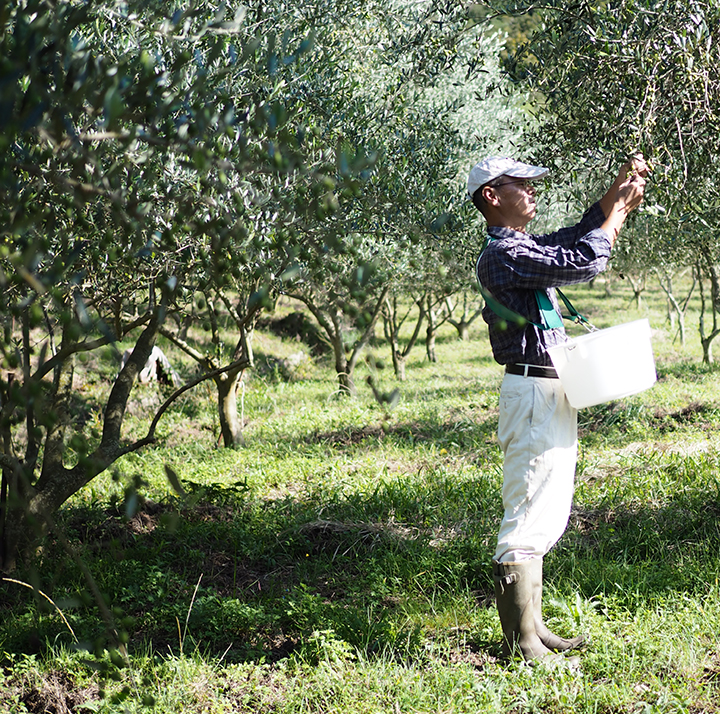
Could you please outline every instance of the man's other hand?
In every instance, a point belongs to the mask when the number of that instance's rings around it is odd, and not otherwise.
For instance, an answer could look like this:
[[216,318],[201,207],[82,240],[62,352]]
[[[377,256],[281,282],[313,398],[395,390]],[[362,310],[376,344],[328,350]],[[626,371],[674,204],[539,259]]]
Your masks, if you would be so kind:
[[650,168],[642,153],[634,155],[630,162],[630,170],[635,174],[645,179],[650,174]]

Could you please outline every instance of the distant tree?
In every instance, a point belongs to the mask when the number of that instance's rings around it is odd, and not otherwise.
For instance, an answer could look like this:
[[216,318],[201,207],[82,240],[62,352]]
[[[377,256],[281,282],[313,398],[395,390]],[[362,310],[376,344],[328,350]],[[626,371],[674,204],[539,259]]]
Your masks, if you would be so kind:
[[[416,275],[416,253],[425,249],[424,241],[430,237],[459,190],[454,184],[458,147],[457,134],[448,117],[453,108],[446,104],[429,113],[428,88],[445,79],[445,73],[455,60],[454,44],[460,35],[456,24],[429,32],[428,5],[417,15],[420,5],[388,3],[379,13],[380,22],[350,24],[353,52],[346,51],[341,62],[329,64],[327,74],[316,75],[312,111],[332,118],[329,140],[340,146],[339,173],[354,168],[362,172],[371,159],[373,167],[359,190],[331,196],[337,206],[331,220],[310,227],[304,232],[305,248],[298,253],[298,272],[286,289],[289,295],[305,303],[326,333],[333,349],[340,394],[355,394],[353,375],[361,354],[374,333],[375,324],[384,308],[397,374],[402,359],[398,344],[399,317],[391,308],[408,284],[407,275]],[[421,29],[418,35],[430,41],[421,46],[417,37],[401,45],[396,38],[415,22]],[[342,251],[332,249],[342,243]]]
[[[666,294],[668,309],[667,319],[672,330],[677,323],[681,346],[686,347],[686,330],[685,317],[690,300],[697,286],[697,279],[695,271],[692,267],[678,271],[667,267],[663,269],[655,267],[655,273],[661,288]],[[674,280],[678,273],[685,274],[690,272],[692,276],[691,285],[685,296],[681,297],[677,295],[674,286]]]
[[[407,358],[419,338],[423,322],[426,316],[425,297],[424,292],[408,304],[404,299],[411,296],[410,291],[404,290],[400,294],[392,293],[386,297],[382,312],[384,335],[390,347],[393,366],[396,378],[400,381],[405,381],[405,366]],[[401,342],[400,332],[404,325],[408,322],[416,308],[417,313],[414,317],[414,326],[409,337]]]
[[478,292],[470,289],[464,289],[458,293],[446,297],[444,303],[447,316],[447,321],[457,330],[459,339],[465,341],[469,339],[469,330],[472,324],[481,316],[483,307],[483,302]]

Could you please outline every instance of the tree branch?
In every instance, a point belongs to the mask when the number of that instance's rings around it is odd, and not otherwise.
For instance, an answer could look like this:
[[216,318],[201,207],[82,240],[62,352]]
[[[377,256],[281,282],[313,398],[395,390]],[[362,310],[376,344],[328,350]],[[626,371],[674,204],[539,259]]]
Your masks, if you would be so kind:
[[122,331],[122,335],[111,336],[107,335],[100,338],[79,343],[73,343],[65,347],[61,347],[51,358],[40,365],[32,377],[33,381],[38,381],[55,368],[60,365],[67,359],[74,354],[90,351],[114,342],[124,336],[131,331],[148,322],[150,315],[144,315],[125,326]]
[[351,374],[362,350],[366,345],[370,338],[371,334],[374,330],[376,322],[380,313],[386,297],[390,289],[390,285],[386,285],[377,301],[370,321],[360,339],[356,341],[350,358],[348,361],[348,370]]
[[221,374],[235,370],[240,371],[251,366],[244,355],[243,357],[224,367],[213,370],[204,374],[175,391],[163,404],[156,414],[145,437],[131,444],[126,446],[120,450],[118,457],[138,450],[143,447],[155,442],[155,431],[160,419],[165,412],[171,405],[175,401],[183,394],[203,382],[209,379],[213,379]]

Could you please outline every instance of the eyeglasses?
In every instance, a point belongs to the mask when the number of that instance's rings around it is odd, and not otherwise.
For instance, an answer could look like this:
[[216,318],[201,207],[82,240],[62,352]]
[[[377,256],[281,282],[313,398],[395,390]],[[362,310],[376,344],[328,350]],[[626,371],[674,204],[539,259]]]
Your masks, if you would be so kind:
[[523,190],[527,192],[531,189],[537,190],[537,186],[530,180],[526,179],[522,179],[517,181],[508,181],[496,184],[491,184],[490,187],[494,188],[506,185],[516,185],[520,186]]

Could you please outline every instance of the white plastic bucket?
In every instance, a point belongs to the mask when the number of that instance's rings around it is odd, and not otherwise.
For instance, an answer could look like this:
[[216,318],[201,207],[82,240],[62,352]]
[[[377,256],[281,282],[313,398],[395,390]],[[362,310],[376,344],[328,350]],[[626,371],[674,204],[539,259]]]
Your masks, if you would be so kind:
[[566,343],[549,348],[548,351],[571,405],[578,409],[625,397],[642,391],[653,385],[657,378],[651,343],[651,331],[648,319],[642,319],[568,339]]

